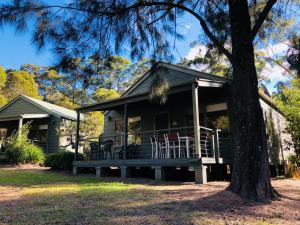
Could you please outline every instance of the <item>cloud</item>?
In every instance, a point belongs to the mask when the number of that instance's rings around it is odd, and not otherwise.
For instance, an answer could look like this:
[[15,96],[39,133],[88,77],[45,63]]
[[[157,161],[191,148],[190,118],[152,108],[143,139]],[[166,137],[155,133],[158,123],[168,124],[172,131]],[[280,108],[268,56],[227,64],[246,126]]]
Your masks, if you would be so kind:
[[207,49],[206,46],[198,44],[196,45],[191,48],[190,49],[185,58],[189,60],[192,60],[193,59],[200,54],[201,56],[205,56],[203,55],[205,54]]
[[[267,84],[268,89],[269,89],[274,92],[275,88],[274,87],[278,81],[284,81],[288,78],[285,76],[285,72],[284,69],[277,65],[271,65],[270,63],[266,63],[266,67],[265,68],[262,72],[263,76],[264,76],[270,79],[270,83]],[[266,56],[270,57],[274,57],[282,55],[287,51],[288,47],[288,43],[279,43],[277,44],[268,46],[267,48],[263,49],[260,50],[264,52],[265,52]],[[200,54],[200,55],[204,56],[206,52],[207,48],[203,45],[198,44],[194,46],[190,48],[190,49],[185,57],[186,59],[191,60],[193,59]],[[203,70],[203,68],[197,68],[193,67],[193,69],[199,70]]]
[[280,42],[282,43],[278,43],[274,45],[271,45],[261,50],[266,54],[266,55],[270,57],[274,57],[278,56],[283,55],[285,54],[289,47],[288,42]]

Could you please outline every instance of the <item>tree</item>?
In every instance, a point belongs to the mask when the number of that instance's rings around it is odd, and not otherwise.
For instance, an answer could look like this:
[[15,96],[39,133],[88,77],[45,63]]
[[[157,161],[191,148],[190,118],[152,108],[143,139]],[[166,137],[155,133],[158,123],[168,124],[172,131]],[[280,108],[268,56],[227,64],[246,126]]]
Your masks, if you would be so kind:
[[7,75],[3,67],[0,66],[0,91],[1,89],[0,94],[0,107],[4,106],[7,102],[8,102],[6,98],[3,94],[2,89],[5,87],[6,83]]
[[290,39],[291,44],[289,49],[287,53],[287,60],[289,64],[289,69],[296,72],[297,76],[300,77],[300,40],[300,36],[294,35],[292,35]]
[[7,77],[6,86],[2,89],[4,90],[3,92],[5,96],[8,100],[10,100],[16,97],[20,94],[23,94],[34,98],[41,99],[38,92],[38,87],[36,83],[35,84],[34,76],[25,71],[11,70],[7,72]]
[[[255,63],[254,42],[259,41],[261,36],[268,37],[268,29],[263,29],[267,23],[271,24],[275,22],[269,17],[270,13],[278,12],[278,16],[282,15],[282,11],[285,7],[275,0],[230,0],[226,1],[220,0],[207,1],[203,0],[192,1],[176,0],[157,1],[153,0],[137,1],[120,0],[114,1],[88,1],[74,0],[64,5],[46,5],[38,1],[23,0],[14,2],[10,4],[2,4],[0,12],[0,21],[4,23],[8,22],[16,24],[16,29],[23,30],[26,26],[26,21],[36,19],[33,41],[41,48],[48,42],[55,46],[55,51],[61,62],[69,62],[71,58],[83,56],[87,53],[91,52],[99,58],[107,58],[129,47],[132,58],[140,58],[145,55],[155,59],[172,59],[172,48],[175,40],[183,37],[178,31],[178,19],[187,14],[191,15],[198,21],[201,29],[198,34],[205,34],[203,41],[213,46],[220,54],[224,54],[230,63],[232,68],[231,98],[229,109],[230,123],[234,153],[233,173],[229,189],[243,198],[256,201],[269,201],[277,197],[276,191],[272,188],[269,175],[266,130],[259,101],[257,75]],[[172,43],[167,37],[174,37]]]
[[290,79],[286,82],[278,82],[276,86],[277,86],[277,91],[274,95],[276,102],[285,115],[288,121],[288,125],[287,129],[291,136],[293,141],[293,145],[298,156],[299,159],[300,157],[300,109],[300,63],[300,37],[296,35],[292,35],[290,38],[290,47],[287,52],[286,59],[288,63],[288,72]]
[[116,98],[118,98],[120,96],[114,89],[110,89],[100,88],[96,90],[93,94],[93,100],[97,102],[101,102],[102,101],[111,99]]

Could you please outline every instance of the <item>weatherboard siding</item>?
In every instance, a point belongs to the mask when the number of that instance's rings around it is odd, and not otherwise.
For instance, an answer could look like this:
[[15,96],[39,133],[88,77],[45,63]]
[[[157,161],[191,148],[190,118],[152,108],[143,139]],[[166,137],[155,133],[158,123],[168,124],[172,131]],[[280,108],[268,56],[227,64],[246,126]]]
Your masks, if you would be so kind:
[[195,76],[174,70],[173,70],[166,68],[159,68],[158,70],[154,71],[142,82],[138,85],[139,86],[127,95],[130,96],[135,95],[151,91],[150,90],[153,80],[155,76],[159,75],[165,79],[169,86],[170,87],[176,86],[190,82],[193,82],[196,78]]
[[59,132],[58,132],[60,128],[61,119],[51,116],[48,121],[48,152],[50,153],[59,151]]
[[0,112],[0,116],[17,116],[25,114],[40,114],[47,113],[36,106],[22,99],[19,99],[17,100]]
[[[260,99],[260,103],[264,114],[264,117],[266,121],[272,119],[273,121],[275,130],[279,133],[281,140],[281,144],[282,146],[284,159],[287,160],[290,155],[294,154],[294,148],[288,144],[286,143],[292,143],[292,139],[290,134],[286,132],[287,122],[284,116],[277,110],[272,107],[267,103],[264,100]],[[279,154],[279,157],[281,161],[282,159],[282,154]],[[270,114],[271,111],[271,116]]]

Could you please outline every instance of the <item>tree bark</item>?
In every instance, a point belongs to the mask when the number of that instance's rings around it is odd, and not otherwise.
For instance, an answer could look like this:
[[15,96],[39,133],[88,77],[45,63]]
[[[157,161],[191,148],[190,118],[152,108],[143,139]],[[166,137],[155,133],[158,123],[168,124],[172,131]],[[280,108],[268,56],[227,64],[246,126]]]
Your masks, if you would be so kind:
[[229,5],[231,26],[232,48],[232,59],[233,73],[231,93],[231,99],[229,107],[229,115],[232,137],[234,153],[233,170],[231,183],[229,189],[243,198],[252,201],[269,202],[277,197],[276,191],[271,186],[269,171],[269,158],[267,148],[267,143],[266,130],[261,107],[259,101],[257,74],[256,72],[253,43],[250,38],[251,26],[247,0],[230,0]]

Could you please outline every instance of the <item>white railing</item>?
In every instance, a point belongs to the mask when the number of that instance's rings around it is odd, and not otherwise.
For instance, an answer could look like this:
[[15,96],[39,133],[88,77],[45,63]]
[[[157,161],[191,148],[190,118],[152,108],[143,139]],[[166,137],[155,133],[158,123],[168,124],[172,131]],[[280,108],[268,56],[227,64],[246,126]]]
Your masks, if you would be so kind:
[[[85,143],[85,152],[87,156],[87,160],[111,160],[134,159],[179,159],[177,158],[188,159],[199,158],[199,154],[195,147],[194,127],[181,127],[177,128],[165,129],[158,130],[133,132],[127,133],[127,147],[125,148],[125,133],[118,133],[115,135],[103,136],[98,140],[94,141],[86,140],[80,140]],[[200,126],[200,147],[201,157],[206,157],[213,158],[219,153],[220,147],[219,149],[218,131]]]

